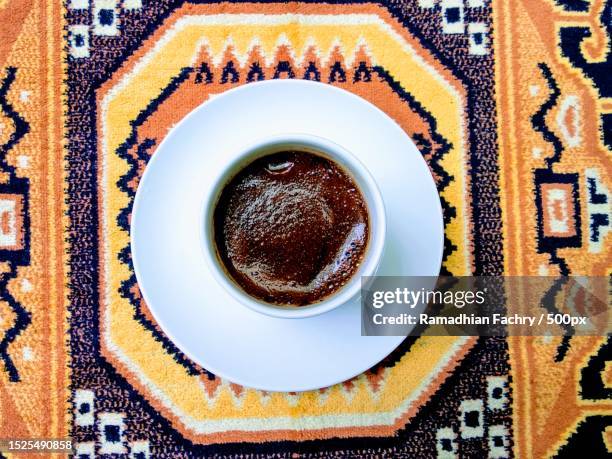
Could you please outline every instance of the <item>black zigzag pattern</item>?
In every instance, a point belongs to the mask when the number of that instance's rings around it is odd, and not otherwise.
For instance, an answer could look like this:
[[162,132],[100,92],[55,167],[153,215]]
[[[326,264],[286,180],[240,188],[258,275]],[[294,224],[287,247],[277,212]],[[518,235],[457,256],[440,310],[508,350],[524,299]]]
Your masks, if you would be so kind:
[[[380,67],[375,67],[374,72],[392,88],[394,92],[407,102],[410,108],[426,119],[431,131],[432,138],[441,147],[434,149],[432,143],[419,134],[413,135],[413,139],[417,145],[420,152],[424,155],[431,154],[431,158],[428,164],[429,166],[439,179],[436,184],[440,195],[440,199],[443,211],[444,226],[447,227],[452,219],[456,218],[456,208],[442,196],[442,192],[446,189],[454,177],[447,172],[440,164],[444,157],[452,147],[452,144],[439,133],[437,129],[437,121],[413,96],[402,88],[400,84],[393,79],[390,74]],[[451,253],[457,250],[457,246],[452,243],[445,232],[444,237],[444,247],[443,264],[441,270],[441,275],[451,275],[444,263],[448,258]]]
[[[119,179],[117,185],[129,198],[128,204],[120,213],[117,218],[117,222],[122,229],[129,232],[129,220],[135,195],[134,191],[130,188],[129,183],[137,174],[139,160],[146,164],[150,156],[150,150],[156,143],[155,139],[148,138],[138,141],[137,130],[170,94],[174,92],[181,84],[187,80],[193,71],[193,68],[185,68],[161,91],[160,95],[147,106],[132,123],[132,130],[130,136],[118,147],[117,154],[129,163],[129,168],[126,174]],[[136,277],[133,272],[130,243],[119,252],[118,259],[127,265],[132,273],[129,279],[122,282],[120,292],[123,297],[127,299],[134,308],[134,316],[152,335],[177,362],[185,367],[191,376],[203,373],[202,369],[197,366],[190,360],[163,334],[159,332],[154,324],[146,317],[141,308],[141,301],[133,294],[133,289],[137,287]],[[136,160],[129,152],[132,147],[136,147]]]
[[[28,326],[31,322],[31,313],[24,308],[11,294],[8,289],[8,282],[16,276],[18,266],[29,263],[29,235],[25,241],[25,249],[17,251],[0,250],[0,260],[7,261],[10,269],[0,275],[0,299],[6,302],[15,315],[14,323],[8,328],[0,340],[0,357],[9,376],[9,380],[13,382],[20,381],[19,373],[9,353],[9,346]],[[29,181],[24,178],[16,177],[15,168],[7,162],[7,155],[23,138],[30,130],[29,125],[24,118],[17,113],[7,99],[8,92],[16,77],[17,71],[16,67],[8,67],[5,72],[5,76],[0,83],[0,110],[13,122],[14,130],[4,144],[0,145],[0,168],[8,174],[8,182],[0,185],[0,192],[8,192],[22,194],[26,199],[29,186]],[[27,203],[27,198],[24,207],[25,230],[28,231],[29,223]]]
[[560,161],[563,150],[564,149],[561,141],[548,127],[545,122],[546,114],[557,104],[560,94],[560,90],[550,68],[544,63],[539,63],[538,66],[542,74],[545,79],[550,90],[549,96],[546,101],[542,104],[535,114],[531,118],[531,122],[533,127],[536,131],[540,132],[546,141],[552,144],[554,151],[554,155],[545,160],[549,168],[552,168],[553,164]]
[[[555,264],[559,267],[559,271],[562,276],[569,276],[571,271],[565,259],[558,254],[558,248],[561,243],[550,238],[544,238],[541,219],[543,218],[542,199],[538,184],[548,179],[575,184],[578,179],[576,174],[554,174],[553,169],[554,164],[559,163],[564,151],[564,146],[559,138],[546,124],[546,116],[557,104],[561,92],[549,66],[544,63],[539,63],[538,66],[545,80],[550,91],[548,97],[531,117],[531,122],[534,130],[541,133],[545,141],[551,144],[553,148],[553,155],[546,159],[547,168],[534,170],[534,180],[536,192],[536,204],[538,208],[538,251],[549,254],[551,264]],[[562,289],[566,279],[560,277],[544,296],[543,302],[551,313],[559,312],[555,306],[555,298],[558,292]],[[573,327],[569,325],[564,325],[567,335],[563,337],[557,349],[555,361],[562,362],[570,348],[573,331]],[[578,233],[575,237],[562,242],[565,245],[579,245],[581,240],[580,233],[580,212],[578,208],[574,210],[577,220],[577,229]],[[579,195],[574,187],[574,198],[577,204]]]

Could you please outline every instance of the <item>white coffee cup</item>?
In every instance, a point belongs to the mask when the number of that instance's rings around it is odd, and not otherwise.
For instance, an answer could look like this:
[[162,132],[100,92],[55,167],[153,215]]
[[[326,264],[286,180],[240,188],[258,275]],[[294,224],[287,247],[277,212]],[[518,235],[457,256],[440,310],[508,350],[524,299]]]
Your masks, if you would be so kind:
[[[261,139],[229,155],[227,161],[205,196],[201,220],[201,245],[206,262],[216,281],[224,287],[227,292],[242,304],[257,312],[279,318],[302,318],[314,316],[333,310],[358,296],[361,288],[361,277],[375,275],[384,251],[386,232],[386,218],[384,206],[380,191],[371,174],[355,156],[339,145],[321,137],[304,134],[287,134]],[[267,303],[248,294],[232,278],[225,268],[218,254],[214,233],[213,215],[220,195],[224,187],[238,172],[258,158],[274,153],[293,150],[310,152],[329,159],[339,165],[353,180],[360,190],[366,203],[369,219],[369,240],[360,266],[346,284],[332,294],[313,304],[302,306],[286,306]]]

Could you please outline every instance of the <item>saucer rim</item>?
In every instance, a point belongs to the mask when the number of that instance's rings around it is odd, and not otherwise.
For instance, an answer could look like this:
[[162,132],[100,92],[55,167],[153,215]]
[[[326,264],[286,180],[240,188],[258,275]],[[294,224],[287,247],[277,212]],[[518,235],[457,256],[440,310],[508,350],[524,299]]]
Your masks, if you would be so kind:
[[[268,80],[246,84],[230,89],[207,100],[193,109],[174,126],[162,140],[149,160],[141,178],[133,203],[130,227],[130,242],[134,272],[144,300],[163,333],[190,359],[208,371],[222,378],[249,388],[273,392],[303,392],[331,386],[353,378],[361,374],[387,357],[405,340],[406,336],[389,336],[383,337],[390,343],[374,362],[363,365],[355,372],[335,378],[331,382],[327,382],[323,385],[312,385],[291,387],[275,386],[273,381],[269,384],[259,385],[227,373],[209,362],[205,362],[193,354],[189,346],[184,344],[183,339],[173,333],[161,319],[151,300],[144,283],[139,280],[143,279],[136,252],[138,233],[136,226],[138,212],[141,207],[142,196],[141,185],[146,182],[160,157],[159,153],[172,141],[173,137],[178,135],[181,125],[186,124],[188,120],[197,116],[199,112],[206,110],[212,104],[222,103],[224,99],[255,87],[278,85],[288,85],[295,86],[302,85],[317,86],[343,94],[369,106],[404,135],[413,148],[418,151],[412,140],[396,121],[375,105],[353,93],[333,85],[307,80],[280,79],[278,80]],[[436,188],[437,200],[437,207],[431,211],[436,213],[437,220],[442,230],[435,264],[438,268],[436,274],[428,273],[427,276],[438,276],[441,269],[444,249],[444,232],[443,213],[439,193]],[[340,307],[351,305],[361,300],[352,299]],[[200,202],[205,199],[207,191],[200,198]],[[305,321],[319,316],[304,317]],[[421,161],[427,165],[424,159],[419,155]],[[389,238],[388,227],[385,239]],[[359,155],[354,153],[355,157],[360,161]],[[380,192],[384,202],[384,192]],[[385,260],[383,254],[380,260]],[[211,281],[216,281],[211,275]],[[435,183],[430,175],[435,188]]]

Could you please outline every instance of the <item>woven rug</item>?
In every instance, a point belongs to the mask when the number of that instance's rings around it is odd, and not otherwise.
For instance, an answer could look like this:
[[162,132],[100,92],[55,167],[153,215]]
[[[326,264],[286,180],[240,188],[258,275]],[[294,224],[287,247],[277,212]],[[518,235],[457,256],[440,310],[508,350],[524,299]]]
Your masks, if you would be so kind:
[[312,79],[336,85],[369,100],[395,119],[415,141],[437,181],[444,209],[446,233],[443,272],[458,275],[610,275],[612,271],[611,239],[612,141],[612,5],[599,0],[392,0],[379,3],[355,2],[230,3],[136,0],[0,0],[0,438],[73,438],[79,457],[279,457],[570,457],[587,450],[592,458],[612,453],[612,351],[604,337],[526,338],[425,337],[406,340],[389,358],[357,378],[329,388],[307,393],[267,393],[236,386],[194,364],[161,332],[141,298],[130,260],[129,229],[131,206],[144,166],[170,128],[201,102],[238,85],[271,78]]

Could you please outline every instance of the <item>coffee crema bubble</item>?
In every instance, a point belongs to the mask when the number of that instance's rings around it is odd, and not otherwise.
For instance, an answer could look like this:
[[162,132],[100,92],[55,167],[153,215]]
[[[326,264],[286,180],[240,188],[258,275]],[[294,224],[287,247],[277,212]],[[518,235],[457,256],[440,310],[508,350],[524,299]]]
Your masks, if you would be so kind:
[[218,255],[229,275],[249,295],[272,304],[302,306],[319,302],[337,291],[349,281],[361,264],[369,240],[369,225],[367,207],[361,192],[350,176],[337,163],[316,154],[302,151],[284,151],[259,158],[242,169],[223,188],[215,208],[213,217],[214,235]]

